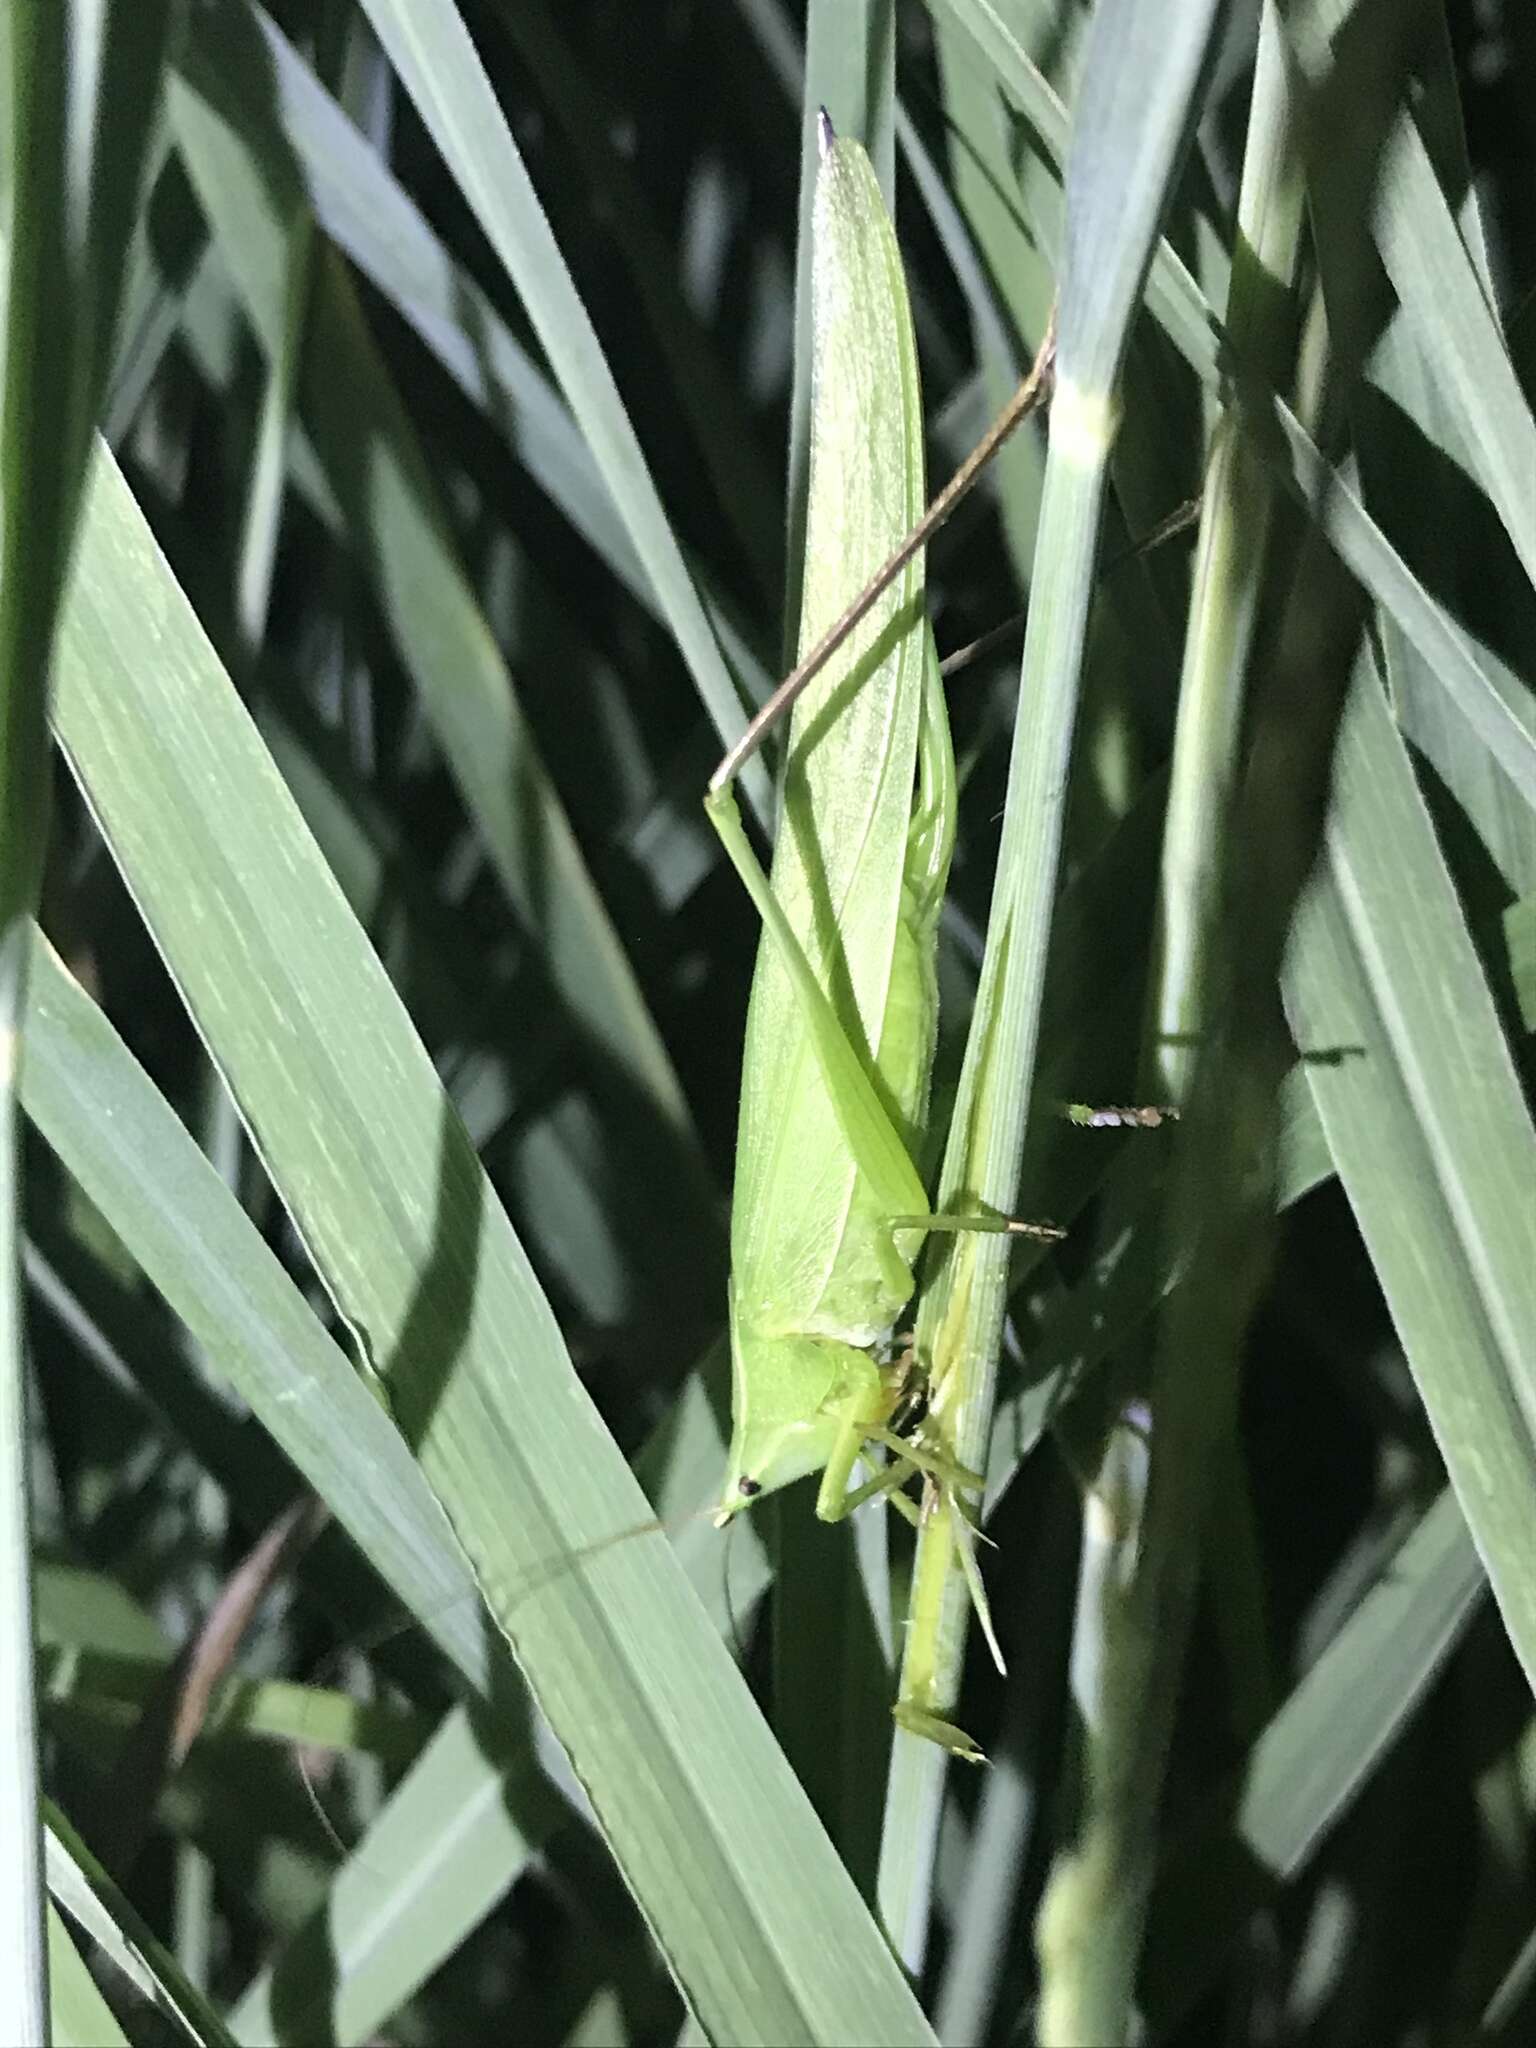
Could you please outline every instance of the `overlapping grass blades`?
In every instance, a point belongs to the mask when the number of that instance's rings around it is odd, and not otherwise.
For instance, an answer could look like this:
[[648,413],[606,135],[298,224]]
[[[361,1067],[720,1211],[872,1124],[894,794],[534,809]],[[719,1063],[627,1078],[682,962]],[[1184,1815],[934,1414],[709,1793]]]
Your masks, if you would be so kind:
[[[100,455],[61,649],[58,730],[78,779],[357,1350],[357,1366],[387,1405],[466,1550],[492,1624],[505,1632],[603,1819],[606,1834],[694,2005],[713,2029],[742,2038],[839,2038],[874,2010],[891,2038],[925,2038],[919,2013],[660,1536],[643,1536],[647,1504],[578,1385],[544,1298],[419,1044],[105,453]],[[148,621],[156,634],[154,661],[132,659]],[[787,1859],[798,1875],[793,1895],[774,1876]]]

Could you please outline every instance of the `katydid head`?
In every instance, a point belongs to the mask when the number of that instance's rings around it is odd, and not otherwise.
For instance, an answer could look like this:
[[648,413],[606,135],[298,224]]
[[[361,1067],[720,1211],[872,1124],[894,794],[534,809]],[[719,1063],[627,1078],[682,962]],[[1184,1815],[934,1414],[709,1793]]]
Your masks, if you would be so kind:
[[760,1496],[817,1472],[825,1475],[818,1511],[824,1513],[835,1492],[840,1496],[870,1429],[884,1426],[895,1399],[889,1381],[869,1353],[832,1337],[770,1334],[750,1329],[733,1313],[732,1334],[734,1426],[724,1493],[715,1517],[719,1526]]

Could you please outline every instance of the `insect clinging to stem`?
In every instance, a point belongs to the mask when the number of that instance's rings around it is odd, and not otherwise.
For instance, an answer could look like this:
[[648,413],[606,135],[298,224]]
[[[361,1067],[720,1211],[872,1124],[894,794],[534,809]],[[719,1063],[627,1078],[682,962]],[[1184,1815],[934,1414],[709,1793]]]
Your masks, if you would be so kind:
[[[926,1496],[962,1520],[982,1482],[925,1442],[920,1425],[900,1434],[891,1427],[910,1385],[910,1364],[884,1361],[926,1237],[935,1230],[989,1230],[1056,1239],[1061,1231],[988,1213],[934,1215],[915,1162],[926,1123],[937,1026],[936,947],[955,829],[955,766],[933,635],[924,610],[923,543],[1049,384],[1050,340],[1008,412],[925,516],[917,361],[899,254],[869,161],[857,143],[836,138],[824,114],[813,222],[814,376],[800,662],[715,771],[705,807],[764,924],[746,1027],[733,1215],[729,1316],[733,1374],[733,1433],[721,1522],[760,1495],[819,1472],[816,1514],[836,1521],[859,1501],[922,1474]],[[734,775],[776,721],[791,715],[771,879],[746,836],[731,790]],[[986,1604],[967,1544],[966,1575],[990,1641]],[[948,1744],[956,1731],[913,1715],[908,1723]],[[864,1485],[851,1485],[862,1460],[876,1467]]]

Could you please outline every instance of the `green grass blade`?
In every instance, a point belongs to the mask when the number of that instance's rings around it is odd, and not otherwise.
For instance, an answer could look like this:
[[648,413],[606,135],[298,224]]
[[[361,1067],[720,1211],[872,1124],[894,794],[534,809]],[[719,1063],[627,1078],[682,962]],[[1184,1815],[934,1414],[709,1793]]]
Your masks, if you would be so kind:
[[[1510,752],[1463,718],[1442,683],[1440,671],[1393,617],[1380,614],[1383,653],[1396,714],[1403,729],[1461,805],[1509,886],[1521,894],[1536,886],[1536,802],[1508,771]],[[1462,447],[1433,374],[1400,315],[1388,327],[1371,360],[1371,385],[1415,421],[1431,447],[1462,467]],[[1459,498],[1454,509],[1440,500],[1415,522],[1413,559],[1424,582],[1448,589],[1465,576],[1485,577],[1489,569],[1482,526],[1458,515],[1467,501]],[[1394,499],[1395,450],[1392,438],[1381,431],[1377,408],[1361,406],[1355,424],[1362,476],[1373,500],[1405,510],[1400,494]]]
[[1074,110],[1058,328],[1058,394],[1066,385],[1107,400],[1113,392],[1144,281],[1156,249],[1169,188],[1201,104],[1197,89],[1219,9],[1214,3],[1184,7],[1155,30],[1122,0],[1101,0],[1090,29],[1078,99]]
[[[1016,177],[1007,129],[988,66],[979,62],[973,45],[946,10],[935,14],[934,28],[946,114],[952,126],[951,177],[986,275],[965,291],[990,409],[999,411],[1023,373],[1014,334],[1036,349],[1045,333],[1055,289],[1055,276],[1029,227],[1032,193],[1014,194]],[[1031,570],[1043,479],[1043,441],[1025,432],[1011,438],[997,458],[999,495],[1012,559],[1022,588]],[[992,306],[992,291],[1002,297],[1011,320],[1011,331]]]
[[35,946],[28,1024],[30,1048],[22,1095],[26,1111],[198,1343],[357,1542],[359,1548],[477,1690],[490,1695],[494,1665],[476,1620],[474,1582],[413,1459],[342,1349],[322,1330],[298,1289],[174,1113],[129,1054],[109,1023],[40,940]]
[[[654,1153],[674,1168],[666,1185],[675,1200],[691,1186],[701,1236],[708,1232],[714,1207],[679,1084],[514,694],[512,683],[459,559],[428,463],[366,326],[354,289],[331,251],[313,266],[304,411],[330,487],[341,505],[355,549],[372,571],[380,604],[502,884],[543,956],[552,986],[599,1064],[611,1063],[655,1126]],[[170,94],[173,119],[194,182],[224,247],[250,317],[276,365],[287,342],[287,252],[303,207],[302,187],[282,156],[260,162],[192,89],[177,83]],[[367,463],[357,461],[360,431],[370,451]]]
[[[230,2013],[230,2025],[241,2042],[324,2039],[336,2048],[350,2048],[375,2036],[421,1984],[495,1905],[539,1843],[528,1827],[530,1798],[539,1813],[539,1776],[525,1755],[517,1782],[508,1783],[509,1757],[498,1752],[494,1736],[459,1709],[449,1716],[329,1888],[324,1908],[289,1942],[276,1968],[263,1971]],[[541,1805],[550,1818],[560,1807],[544,1788]]]
[[51,2039],[55,2048],[129,2048],[128,2041],[69,1934],[58,1909],[50,1903],[48,1914],[48,1940],[51,2001]]
[[[1006,811],[983,968],[938,1195],[941,1210],[978,1198],[1005,1214],[1017,1213],[1026,1114],[1034,1083],[1040,1018],[1106,467],[1114,434],[1118,369],[1188,124],[1214,10],[1200,5],[1183,11],[1175,34],[1111,3],[1096,12],[1084,68],[1081,148],[1068,170],[1067,266],[1061,281],[1056,388]],[[1008,1278],[1008,1240],[967,1235],[953,1240],[921,1296],[916,1344],[938,1379],[932,1405],[949,1456],[972,1470],[985,1463]],[[944,1760],[931,1744],[899,1732],[893,1753],[880,1884],[882,1915],[909,1967],[920,1962]],[[902,1676],[902,1699],[948,1720],[958,1689],[967,1600],[948,1527],[935,1517],[920,1537]]]
[[1536,1362],[1529,1342],[1536,1305],[1536,1217],[1528,1195],[1536,1179],[1536,1139],[1490,998],[1411,769],[1372,671],[1358,676],[1341,740],[1335,813],[1329,829],[1327,867],[1305,909],[1288,971],[1285,995],[1302,1049],[1338,1058],[1309,1068],[1322,1121],[1516,1654],[1536,1687],[1536,1585],[1530,1570],[1530,1534],[1536,1515]]
[[[1119,2039],[1127,2024],[1141,1907],[1151,1875],[1145,1851],[1164,1754],[1138,1737],[1160,1698],[1172,1699],[1184,1651],[1179,1612],[1171,1603],[1149,1636],[1141,1574],[1186,1547],[1167,1577],[1186,1572],[1199,1540],[1207,1468],[1234,1463],[1236,1345],[1197,1361],[1169,1344],[1154,1377],[1132,1351],[1116,1371],[1116,1398],[1102,1397],[1097,1441],[1077,1454],[1089,1473],[1072,1655],[1072,1691],[1077,1717],[1071,1761],[1080,1793],[1041,1904],[1038,1926],[1044,2039],[1065,2042],[1079,2034]],[[1219,419],[1207,468],[1180,680],[1139,1085],[1141,1098],[1191,1108],[1192,1085],[1222,1037],[1235,981],[1222,954],[1229,929],[1232,802],[1241,771],[1245,683],[1264,578],[1270,519],[1269,480],[1231,415]],[[1292,336],[1290,300],[1301,232],[1302,182],[1294,150],[1294,113],[1278,19],[1268,7],[1261,17],[1238,210],[1238,257],[1231,270],[1228,324],[1236,347],[1277,381],[1286,375]],[[1124,1245],[1116,1278],[1136,1306],[1146,1261],[1165,1277],[1195,1241],[1187,1223],[1178,1235],[1135,1188],[1128,1209],[1112,1208],[1102,1227],[1103,1242]],[[1163,1421],[1178,1410],[1181,1380],[1204,1368],[1206,1410],[1218,1417],[1202,1450],[1182,1471],[1173,1461],[1189,1440]],[[1092,1283],[1082,1290],[1091,1330],[1124,1324]],[[1160,1212],[1179,1189],[1176,1169],[1152,1182]]]
[[[703,701],[723,741],[733,741],[740,727],[742,704],[667,518],[613,377],[509,130],[452,0],[425,16],[402,0],[364,0],[369,18],[450,170],[517,288],[536,332],[623,518]],[[766,776],[762,769],[745,777],[749,799],[760,820],[769,814]]]
[[[1205,950],[1219,903],[1220,862],[1228,809],[1238,769],[1244,683],[1261,594],[1271,517],[1270,479],[1230,414],[1220,424],[1206,471],[1175,732],[1152,973],[1153,1017],[1141,1086],[1150,1100],[1183,1101],[1196,1047],[1212,1027]],[[1234,263],[1226,324],[1236,350],[1277,385],[1285,381],[1297,329],[1292,294],[1300,246],[1304,190],[1294,143],[1295,114],[1279,20],[1271,5],[1262,14],[1238,215],[1239,259]]]
[[[313,2029],[330,2028],[339,2044],[372,2034],[516,1880],[566,1810],[541,1771],[530,1767],[530,1747],[500,1740],[482,1717],[445,1719],[428,1750],[336,1874],[325,1900],[245,1993],[231,2022],[244,2040],[269,2039],[274,2009]],[[724,1556],[702,1510],[716,1502],[727,1446],[722,1427],[729,1363],[723,1342],[687,1382],[671,1414],[636,1460],[636,1469],[714,1626],[729,1642],[739,1637],[769,1579],[768,1559],[757,1524],[738,1522]]]
[[[72,763],[283,1198],[400,1427],[468,1553],[495,1624],[509,1637],[691,2004],[712,2033],[740,2040],[929,2038],[917,2007],[660,1537],[638,1535],[648,1507],[574,1376],[550,1312],[421,1048],[180,597],[170,585],[125,489],[102,457],[60,665],[59,728]],[[154,660],[134,658],[150,601],[156,628]]]
[[755,431],[738,388],[731,382],[713,341],[703,330],[674,275],[677,252],[651,209],[644,185],[609,139],[621,117],[619,106],[592,71],[582,67],[548,7],[533,0],[500,0],[499,16],[564,133],[585,182],[584,202],[600,209],[609,220],[636,295],[657,342],[681,416],[688,422],[699,458],[712,482],[716,511],[734,530],[751,570],[759,599],[768,607],[777,601],[783,537],[776,531],[777,478],[757,455]]
[[200,2048],[235,2048],[233,2037],[203,1995],[195,1987],[61,1813],[51,1807],[46,1814],[48,1877],[51,1894],[174,2031],[172,2037],[198,2043]]
[[[511,1685],[477,1620],[473,1582],[402,1440],[206,1160],[95,1007],[39,941],[32,962],[24,1102],[27,1112],[228,1381],[351,1533],[358,1547],[485,1700]],[[366,2038],[475,1923],[469,1904],[456,1916],[415,1884],[396,1900],[385,1875],[399,1863],[391,1844],[402,1837],[421,1870],[435,1841],[467,1859],[456,1871],[456,1897],[489,1909],[561,1810],[523,1744],[474,1747],[480,1772],[438,1780],[403,1822],[387,1816],[360,1844],[337,1880],[326,1923],[339,1934],[336,1958],[318,1938],[295,1937],[269,1979],[251,1989],[234,2024],[245,2039],[260,2039],[272,1998],[291,2016],[324,2002],[336,2038]],[[726,1447],[713,1406],[696,1378],[686,1387],[669,1426],[639,1461],[655,1504],[723,1634],[742,1624],[765,1581],[766,1560],[754,1529],[736,1530],[726,1561],[697,1511],[715,1497]],[[156,1633],[125,1633],[114,1611],[101,1611],[112,1582],[93,1580],[94,1604],[83,1612],[80,1576],[43,1576],[39,1624],[44,1644],[92,1648],[113,1659],[165,1658]],[[266,1516],[285,1495],[244,1493],[218,1434],[192,1438],[248,1516]],[[186,1419],[174,1386],[161,1389],[168,1413]],[[439,1737],[461,1761],[465,1737]],[[320,1738],[306,1712],[299,1739]],[[355,1625],[355,1593],[341,1611]],[[216,1403],[212,1423],[231,1427]]]
[[46,731],[50,660],[98,393],[106,375],[168,22],[164,0],[146,0],[129,28],[127,7],[85,7],[59,4],[8,10],[0,27],[0,129],[3,133],[4,390],[0,397],[0,1647],[0,1836],[10,1847],[0,1877],[0,2037],[28,2044],[46,2037],[48,1998],[32,1646],[30,1462],[33,1450],[20,1296],[22,1197],[18,1097],[30,919],[36,907],[48,837],[51,764]]
[[[1523,681],[1463,628],[1414,575],[1345,479],[1330,479],[1328,467],[1309,434],[1282,398],[1245,374],[1238,382],[1246,419],[1263,452],[1295,495],[1318,512],[1331,544],[1378,603],[1399,623],[1462,719],[1526,803],[1536,808],[1536,712]],[[942,0],[994,65],[1001,86],[1028,117],[1049,158],[1059,165],[1064,160],[1068,128],[1067,111],[1028,59],[991,0]],[[1148,276],[1147,305],[1205,385],[1220,389],[1220,322],[1186,266],[1166,242],[1160,242]]]
[[[666,614],[572,414],[466,267],[455,261],[378,153],[369,146],[266,13],[239,0],[220,0],[193,13],[177,70],[263,164],[281,164],[287,154],[298,167],[317,222],[398,311],[545,493],[641,605],[665,622]],[[718,596],[705,589],[702,602],[727,657],[755,700],[767,694],[769,671]]]
[[1237,1781],[1214,1789],[1202,1810],[1170,1847],[1154,1898],[1143,1982],[1144,2012],[1151,2039],[1165,2039],[1199,2000],[1224,1950],[1268,1887],[1292,1878],[1368,1779],[1374,1765],[1407,1723],[1458,1639],[1485,1586],[1484,1574],[1457,1502],[1448,1490],[1424,1516],[1357,1610],[1265,1728]]
[[[1536,422],[1521,391],[1479,269],[1467,247],[1440,182],[1415,109],[1408,106],[1399,117],[1382,164],[1375,230],[1382,258],[1413,335],[1423,351],[1435,385],[1457,415],[1474,473],[1504,524],[1529,580],[1536,586],[1536,508],[1529,482],[1536,471]],[[1310,72],[1326,72],[1328,59],[1318,42],[1337,35],[1360,10],[1360,0],[1318,0],[1297,11],[1288,28],[1301,63]]]
[[1528,2036],[1536,2019],[1536,1930],[1532,1930],[1514,1959],[1484,2013],[1479,2037],[1502,2048],[1511,2048]]
[[277,347],[270,359],[262,398],[240,543],[236,606],[242,648],[248,658],[264,643],[282,514],[288,437],[295,418],[303,359],[314,246],[313,216],[304,209],[291,217],[285,239],[282,288],[282,315]]

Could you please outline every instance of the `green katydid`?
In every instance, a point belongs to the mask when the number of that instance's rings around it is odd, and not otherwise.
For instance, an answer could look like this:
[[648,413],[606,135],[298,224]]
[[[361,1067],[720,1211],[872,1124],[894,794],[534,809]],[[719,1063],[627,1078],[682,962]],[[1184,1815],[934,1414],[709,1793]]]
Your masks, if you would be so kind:
[[[898,251],[869,162],[857,144],[835,139],[824,116],[813,230],[815,360],[801,645],[810,651],[718,769],[705,804],[764,924],[747,1025],[732,1230],[733,1437],[721,1521],[760,1494],[819,1471],[818,1516],[835,1521],[871,1492],[895,1489],[916,1470],[957,1521],[980,1481],[893,1424],[908,1369],[879,1357],[914,1289],[913,1266],[929,1230],[1013,1230],[1049,1238],[1062,1233],[993,1216],[934,1216],[912,1155],[925,1123],[936,1032],[936,941],[954,834],[955,769],[933,637],[923,609],[922,543],[938,518],[923,513],[922,428],[914,343]],[[771,882],[743,830],[729,784],[748,752],[793,703]],[[850,1492],[855,1466],[877,1444],[894,1455],[886,1470]],[[984,1596],[965,1541],[966,1574],[990,1639]],[[980,470],[995,441],[991,435],[965,470]],[[955,1733],[937,1722],[920,1730],[948,1742]]]

